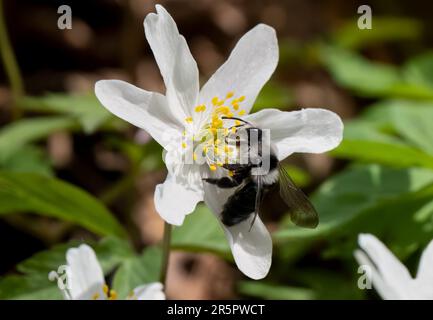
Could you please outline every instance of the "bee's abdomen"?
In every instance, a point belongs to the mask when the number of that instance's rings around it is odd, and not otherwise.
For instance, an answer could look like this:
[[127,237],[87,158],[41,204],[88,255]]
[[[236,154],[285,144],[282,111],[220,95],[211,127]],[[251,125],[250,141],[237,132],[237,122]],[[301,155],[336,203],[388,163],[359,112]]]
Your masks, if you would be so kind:
[[232,226],[237,224],[247,219],[255,210],[255,203],[257,190],[257,186],[254,182],[250,181],[238,190],[232,195],[228,199],[226,203],[223,208],[221,215],[222,221],[226,226]]

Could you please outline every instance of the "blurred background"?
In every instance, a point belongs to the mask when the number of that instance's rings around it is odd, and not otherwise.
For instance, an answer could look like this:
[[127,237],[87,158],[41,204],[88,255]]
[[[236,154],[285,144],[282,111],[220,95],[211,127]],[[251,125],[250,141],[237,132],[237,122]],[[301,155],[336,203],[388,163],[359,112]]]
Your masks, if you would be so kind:
[[[263,205],[263,218],[274,239],[273,264],[269,276],[260,282],[247,279],[235,267],[223,233],[214,218],[204,206],[199,206],[194,214],[189,215],[184,225],[174,230],[167,293],[172,299],[217,299],[240,298],[285,299],[378,299],[374,290],[361,290],[357,288],[358,267],[353,257],[358,232],[369,232],[379,236],[414,274],[421,251],[433,236],[433,36],[433,3],[427,1],[259,0],[177,0],[3,1],[3,14],[0,18],[0,40],[2,59],[0,76],[0,299],[61,299],[56,284],[47,281],[47,273],[64,263],[65,248],[85,241],[95,248],[109,282],[122,296],[137,285],[158,279],[163,222],[155,211],[153,200],[154,187],[165,179],[166,172],[161,157],[161,148],[144,132],[110,115],[99,103],[93,94],[94,82],[100,79],[123,79],[147,90],[164,92],[164,86],[152,53],[144,37],[143,18],[160,2],[171,13],[198,63],[202,84],[225,61],[234,45],[245,32],[260,22],[269,24],[277,30],[280,48],[280,61],[276,72],[261,93],[254,107],[255,111],[268,107],[290,110],[309,107],[327,108],[339,114],[345,122],[344,142],[328,155],[295,154],[284,163],[296,183],[310,196],[320,215],[320,226],[313,231],[292,226],[277,194],[269,194]],[[59,6],[67,4],[72,8],[72,29],[60,30],[57,26]],[[372,8],[372,29],[361,30],[357,27],[359,6],[365,4]]]

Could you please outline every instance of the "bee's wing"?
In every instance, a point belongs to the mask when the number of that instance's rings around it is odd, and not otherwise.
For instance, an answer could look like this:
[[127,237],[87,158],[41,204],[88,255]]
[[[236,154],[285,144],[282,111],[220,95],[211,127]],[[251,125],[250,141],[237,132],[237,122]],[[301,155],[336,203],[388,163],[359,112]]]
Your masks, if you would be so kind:
[[260,206],[262,198],[262,188],[263,186],[262,181],[262,177],[261,175],[257,175],[257,189],[255,201],[255,208],[254,217],[251,223],[249,231],[252,227],[253,226],[256,219],[259,213]]
[[305,194],[298,188],[297,188],[287,172],[280,164],[279,166],[279,172],[280,194],[283,200],[289,208],[290,216],[293,223],[299,226],[310,228],[315,228],[318,224],[319,220],[317,212]]

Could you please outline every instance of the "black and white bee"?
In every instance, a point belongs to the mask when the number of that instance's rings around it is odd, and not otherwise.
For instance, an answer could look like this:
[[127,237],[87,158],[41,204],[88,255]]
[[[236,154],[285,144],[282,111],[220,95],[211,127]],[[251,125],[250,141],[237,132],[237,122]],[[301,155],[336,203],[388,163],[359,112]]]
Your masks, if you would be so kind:
[[[291,220],[296,225],[309,228],[315,228],[319,221],[317,212],[306,196],[294,183],[287,172],[279,162],[272,147],[267,148],[263,148],[263,130],[255,126],[248,122],[238,118],[230,118],[230,119],[239,121],[243,124],[238,125],[238,134],[243,133],[247,140],[247,147],[244,152],[248,153],[247,158],[248,160],[241,163],[233,163],[223,164],[222,167],[231,172],[231,176],[226,176],[219,178],[208,178],[202,179],[208,183],[214,184],[220,188],[237,188],[224,205],[221,213],[220,213],[223,224],[230,227],[235,225],[249,218],[251,214],[254,214],[250,229],[251,229],[259,212],[261,202],[267,192],[276,185],[279,184],[279,193],[282,199],[288,208]],[[254,170],[262,166],[266,156],[268,160],[268,171],[264,174],[254,174]],[[239,139],[237,146],[239,148]]]

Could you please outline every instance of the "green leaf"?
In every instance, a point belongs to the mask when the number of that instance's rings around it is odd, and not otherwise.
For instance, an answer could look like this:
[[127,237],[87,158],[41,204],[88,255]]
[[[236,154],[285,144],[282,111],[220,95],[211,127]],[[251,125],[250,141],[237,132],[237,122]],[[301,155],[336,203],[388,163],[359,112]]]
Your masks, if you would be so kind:
[[72,119],[65,117],[38,117],[40,118],[25,119],[14,122],[4,127],[0,131],[0,161],[5,161],[23,146],[31,142],[44,138],[54,132],[69,129],[74,127],[75,123]]
[[415,148],[399,143],[379,142],[364,140],[358,140],[344,139],[338,148],[337,148],[330,153],[336,157],[355,160],[366,162],[370,162],[399,167],[419,166],[433,169],[433,157]]
[[273,300],[308,300],[315,299],[315,294],[313,290],[305,288],[300,288],[294,287],[284,286],[277,284],[272,284],[263,282],[253,281],[242,281],[238,283],[238,290],[241,294],[252,297],[268,299]]
[[[71,241],[71,242],[54,246],[52,249],[40,252],[25,260],[17,265],[17,270],[24,274],[43,274],[48,275],[49,271],[56,270],[61,265],[66,264],[66,251],[70,248],[79,246],[83,242],[79,241]],[[126,259],[132,257],[134,253],[129,243],[122,239],[114,237],[105,237],[97,243],[91,242],[87,242],[94,250],[105,274],[107,274]]]
[[379,63],[374,63],[353,52],[335,48],[327,47],[322,49],[321,56],[324,63],[338,84],[351,89],[357,93],[364,96],[373,96],[382,95],[391,87],[395,84],[401,81],[400,75],[395,67]]
[[113,281],[113,289],[117,291],[118,295],[122,299],[126,298],[133,289],[141,285],[158,281],[161,265],[162,253],[160,249],[156,247],[152,247],[145,249],[142,255],[125,260],[115,274]]
[[94,197],[82,190],[72,185],[60,180],[35,174],[4,172],[0,172],[0,214],[9,214],[19,212],[30,212],[52,217],[76,223],[99,235],[110,235],[125,236],[125,231],[108,210]]
[[387,108],[389,109],[390,121],[398,135],[399,135],[406,139],[410,143],[424,151],[433,155],[433,128],[432,124],[433,118],[433,102],[422,102],[402,100],[394,100],[382,103],[381,102],[380,107]]
[[28,110],[42,112],[53,112],[72,116],[81,123],[86,133],[91,133],[109,120],[112,116],[99,102],[95,95],[82,95],[78,96],[63,94],[48,94],[41,97],[24,97],[19,102],[20,106],[25,110]]
[[384,42],[394,42],[398,43],[402,41],[414,40],[419,39],[422,33],[422,26],[420,22],[414,19],[399,17],[376,17],[375,15],[372,29],[360,29],[358,26],[358,17],[351,19],[340,26],[333,36],[334,43],[339,46],[350,49],[357,49],[364,48],[371,45],[378,44],[380,45]]
[[267,108],[275,108],[286,109],[293,103],[294,99],[292,91],[287,87],[285,87],[275,82],[268,82],[263,88],[257,98],[253,107],[252,112],[256,112],[262,109]]
[[290,176],[293,181],[295,185],[301,188],[302,187],[308,186],[311,182],[311,178],[309,174],[304,170],[296,166],[286,164],[285,163],[284,168]]
[[427,52],[413,58],[407,62],[403,68],[403,73],[405,78],[408,82],[422,86],[428,86],[433,87],[433,52]]
[[[368,213],[380,215],[384,207],[403,207],[412,203],[413,199],[417,201],[414,205],[419,207],[428,203],[433,198],[433,190],[422,191],[433,183],[433,170],[420,168],[392,169],[375,165],[355,166],[326,181],[312,197],[312,201],[318,211],[320,219],[319,225],[316,229],[310,230],[295,227],[288,223],[284,222],[280,230],[274,233],[273,237],[278,240],[314,239],[327,236],[334,235],[336,231],[341,230],[349,223],[357,219],[365,218]],[[394,217],[398,214],[394,212]]]
[[31,173],[35,173],[40,174],[46,176],[53,176],[54,174],[49,159],[42,149],[36,146],[32,145],[25,145],[14,153],[8,158],[0,162],[0,169],[4,171],[18,172]]
[[418,99],[433,99],[433,89],[428,86],[417,84],[407,82],[398,69],[394,66],[382,63],[370,61],[358,54],[344,49],[332,47],[322,47],[320,51],[320,57],[322,62],[331,74],[336,82],[343,87],[351,90],[356,94],[363,97],[388,97]]
[[10,276],[0,279],[0,299],[30,300],[57,300],[62,299],[62,295],[60,291],[54,283],[49,281],[47,275],[39,275],[35,276]]
[[188,251],[201,252],[211,252],[216,253],[226,258],[231,258],[230,248],[229,247],[223,231],[218,221],[209,209],[203,205],[199,205],[193,213],[187,216],[182,226],[180,227],[175,227],[172,234],[172,248]]

